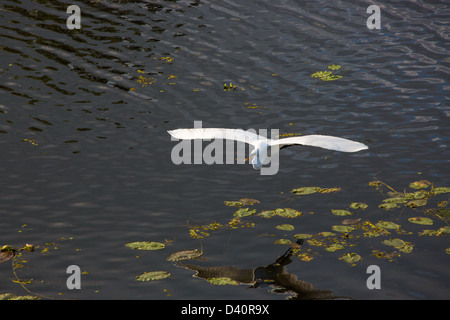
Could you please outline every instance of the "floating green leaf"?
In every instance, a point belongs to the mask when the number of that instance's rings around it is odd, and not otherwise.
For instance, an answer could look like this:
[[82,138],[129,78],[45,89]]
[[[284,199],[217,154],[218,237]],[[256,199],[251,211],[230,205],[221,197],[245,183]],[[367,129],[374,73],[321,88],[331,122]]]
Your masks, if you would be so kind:
[[291,190],[291,192],[297,195],[306,195],[314,193],[319,192],[321,188],[317,187],[302,187],[298,188]]
[[288,245],[292,244],[291,240],[287,239],[279,239],[275,241],[275,244]]
[[355,228],[350,226],[342,225],[333,225],[331,229],[337,232],[345,233],[353,231]]
[[398,207],[398,204],[396,203],[384,203],[377,206],[380,208],[385,208],[383,209],[388,210]]
[[424,225],[432,225],[433,223],[434,222],[430,219],[425,217],[411,217],[407,220],[413,223]]
[[275,212],[277,215],[282,217],[289,218],[294,218],[302,215],[302,213],[301,212],[294,209],[289,208],[286,208],[282,209],[276,209]]
[[339,258],[339,259],[344,261],[350,264],[354,264],[362,259],[361,256],[355,253],[348,253],[343,255]]
[[329,76],[320,77],[320,80],[325,81],[332,81],[337,80],[342,78],[342,76],[340,75],[327,75]]
[[396,238],[391,238],[382,241],[383,244],[397,248],[401,248],[402,247],[406,244],[405,243],[403,240]]
[[405,243],[405,245],[398,249],[402,252],[407,253],[408,253],[412,252],[413,248],[413,245],[410,243]]
[[337,209],[333,209],[331,210],[333,214],[339,216],[343,216],[352,215],[353,213],[346,210]]
[[422,199],[418,200],[414,200],[410,201],[405,204],[406,206],[414,208],[424,206],[427,204],[427,200],[425,199]]
[[431,190],[431,192],[435,194],[448,193],[450,192],[450,187],[436,187]]
[[274,228],[278,228],[276,229],[287,231],[291,231],[295,229],[293,225],[289,224],[280,224],[282,225],[278,225]]
[[401,226],[397,224],[392,222],[384,221],[379,221],[376,225],[376,226],[387,229],[399,229],[400,227]]
[[248,198],[243,198],[239,200],[241,201],[240,202],[244,205],[250,205],[259,204],[260,202],[259,200]]
[[265,210],[258,213],[258,217],[259,216],[266,218],[270,218],[274,216],[275,215],[276,215],[275,211],[271,210]]
[[365,203],[361,202],[354,202],[350,204],[350,208],[355,209],[361,209],[363,210],[367,208],[369,206]]
[[143,242],[131,242],[124,245],[132,249],[145,250],[157,250],[165,248],[165,246],[163,243],[155,242],[141,241]]
[[441,236],[450,233],[450,226],[447,226],[440,228],[437,230],[423,230],[423,231],[419,233],[419,236],[427,235],[428,236]]
[[228,206],[233,206],[240,207],[244,204],[242,202],[238,201],[224,201],[224,204]]
[[0,294],[0,300],[39,300],[40,298],[36,296],[28,295],[19,296],[14,294],[8,293],[3,293],[5,294]]
[[298,233],[300,234],[295,234],[293,237],[297,239],[307,239],[312,237],[312,235],[310,234]]
[[153,272],[148,272],[144,273],[136,278],[137,281],[152,281],[164,279],[169,277],[170,275],[170,273],[165,271],[151,271]]
[[203,252],[196,249],[192,249],[194,250],[185,250],[176,252],[171,254],[167,259],[169,261],[180,261],[184,260],[193,259],[200,257],[203,253]]
[[383,200],[383,203],[395,203],[395,204],[399,203],[403,203],[407,201],[402,195],[402,197],[398,196],[396,197],[388,198]]
[[342,67],[339,65],[329,65],[327,68],[331,70],[338,70]]
[[209,282],[214,285],[236,285],[240,284],[236,281],[230,278],[226,277],[216,277],[218,278],[213,278],[205,279]]
[[323,237],[330,237],[335,236],[335,233],[331,232],[321,232],[317,234]]
[[315,77],[320,78],[328,76],[332,74],[332,72],[330,71],[319,71],[317,72],[316,72],[312,74],[311,73],[311,77]]
[[325,250],[331,252],[335,252],[337,250],[345,249],[343,248],[345,247],[340,244],[332,244],[330,245],[329,246],[325,248]]
[[428,188],[431,184],[432,183],[426,180],[419,180],[421,181],[417,181],[410,183],[409,187],[415,189],[419,189]]
[[361,218],[357,218],[359,219],[344,219],[342,222],[343,225],[348,225],[355,224],[361,221]]
[[251,215],[252,215],[257,211],[254,209],[245,208],[241,208],[234,212],[234,216],[237,217],[243,217]]

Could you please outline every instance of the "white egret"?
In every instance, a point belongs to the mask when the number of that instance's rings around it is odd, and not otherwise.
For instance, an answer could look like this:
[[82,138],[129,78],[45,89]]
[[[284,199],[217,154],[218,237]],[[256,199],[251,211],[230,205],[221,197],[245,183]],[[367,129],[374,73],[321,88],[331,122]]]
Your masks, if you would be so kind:
[[240,129],[210,128],[194,128],[192,129],[178,129],[167,131],[171,136],[178,139],[189,139],[187,140],[198,139],[206,140],[213,139],[227,139],[247,143],[253,146],[254,150],[250,153],[251,161],[254,169],[260,169],[265,162],[267,155],[267,149],[270,147],[271,154],[278,152],[281,147],[296,144],[316,147],[343,152],[355,152],[367,149],[369,147],[362,143],[338,137],[325,135],[315,135],[297,136],[279,139],[269,139],[253,132]]

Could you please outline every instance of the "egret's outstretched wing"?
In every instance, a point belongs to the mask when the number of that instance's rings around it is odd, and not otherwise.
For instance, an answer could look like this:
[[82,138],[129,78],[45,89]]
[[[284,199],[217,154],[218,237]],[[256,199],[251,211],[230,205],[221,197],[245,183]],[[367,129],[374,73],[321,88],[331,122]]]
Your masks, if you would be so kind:
[[338,137],[322,135],[308,135],[306,136],[302,136],[285,138],[277,140],[271,140],[270,145],[286,145],[297,144],[318,147],[326,149],[338,151],[343,152],[356,152],[362,150],[368,149],[368,146],[362,143]]
[[168,131],[169,134],[175,138],[180,139],[202,139],[206,140],[213,139],[225,139],[234,140],[246,143],[253,144],[258,141],[264,140],[269,141],[270,140],[266,138],[250,131],[246,131],[241,129],[235,129],[213,128],[195,128],[193,129],[177,129]]

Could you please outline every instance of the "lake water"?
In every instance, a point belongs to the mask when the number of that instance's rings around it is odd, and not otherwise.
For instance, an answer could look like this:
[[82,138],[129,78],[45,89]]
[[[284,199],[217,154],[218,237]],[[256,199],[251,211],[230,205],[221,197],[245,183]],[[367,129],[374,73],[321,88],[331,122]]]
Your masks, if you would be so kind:
[[[353,299],[450,299],[448,221],[448,193],[433,193],[432,188],[449,186],[449,33],[450,9],[447,1],[376,1],[380,9],[380,29],[367,28],[369,1],[107,1],[73,1],[81,10],[81,29],[68,29],[67,1],[4,0],[0,6],[0,55],[0,245],[8,244],[17,249],[28,243],[35,246],[34,252],[19,251],[14,259],[0,264],[0,293],[34,294],[42,298],[74,299],[278,299],[349,297]],[[343,137],[365,143],[370,149],[354,153],[342,153],[311,147],[294,147],[281,150],[279,171],[273,175],[262,175],[249,165],[174,164],[171,159],[172,148],[178,143],[171,140],[167,130],[193,127],[195,121],[202,121],[203,127],[278,129],[281,134],[322,134]],[[294,234],[312,234],[288,264],[272,265],[290,246],[279,243],[281,238],[295,242]],[[261,203],[243,206],[256,210],[253,215],[241,217],[235,228],[228,226],[237,208],[223,203],[244,198],[256,199]],[[407,206],[406,200],[390,210],[379,207],[392,189],[411,195],[422,202]],[[81,271],[81,289],[68,290],[66,283],[69,265],[78,265]],[[290,207],[304,214],[294,218],[258,216],[261,211]],[[131,249],[124,244],[139,241],[152,241],[166,244],[164,249],[151,251]],[[195,249],[204,253],[198,258],[176,262],[166,261],[171,253]],[[368,266],[379,266],[381,289],[367,289]],[[144,282],[135,280],[137,276],[154,270],[171,273],[167,279]],[[400,225],[376,237],[367,235],[380,220]],[[317,186],[334,192],[294,196],[292,188]],[[332,231],[346,218],[361,219],[348,234]],[[192,236],[193,226],[205,226],[215,222],[222,225],[216,230],[196,229],[201,239]],[[237,279],[240,285],[217,285],[205,278]],[[352,265],[338,258],[348,253],[357,253],[362,259]],[[340,76],[330,80],[310,76],[322,70]],[[432,226],[410,223],[413,217],[431,218]],[[353,215],[344,217],[333,214],[332,209],[349,210]],[[426,180],[424,189],[409,188],[411,182]],[[344,246],[333,253],[324,248],[334,243]],[[367,209],[349,207],[354,201],[368,204]],[[402,239],[404,246],[387,245],[391,239]],[[320,232],[334,232],[326,244]],[[252,274],[264,280],[252,285]],[[283,224],[292,225],[294,230],[278,229]],[[421,235],[424,230],[435,230],[434,235]],[[234,90],[224,90],[224,84],[236,86]]]

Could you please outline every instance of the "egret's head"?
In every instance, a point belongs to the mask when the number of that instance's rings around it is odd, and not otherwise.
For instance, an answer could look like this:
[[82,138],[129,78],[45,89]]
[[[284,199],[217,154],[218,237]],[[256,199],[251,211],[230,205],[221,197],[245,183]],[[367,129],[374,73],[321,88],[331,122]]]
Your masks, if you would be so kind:
[[262,140],[256,144],[254,150],[250,153],[251,161],[252,164],[254,169],[259,169],[263,166],[261,165],[267,164],[266,161],[268,148],[270,147],[267,143],[267,142]]

